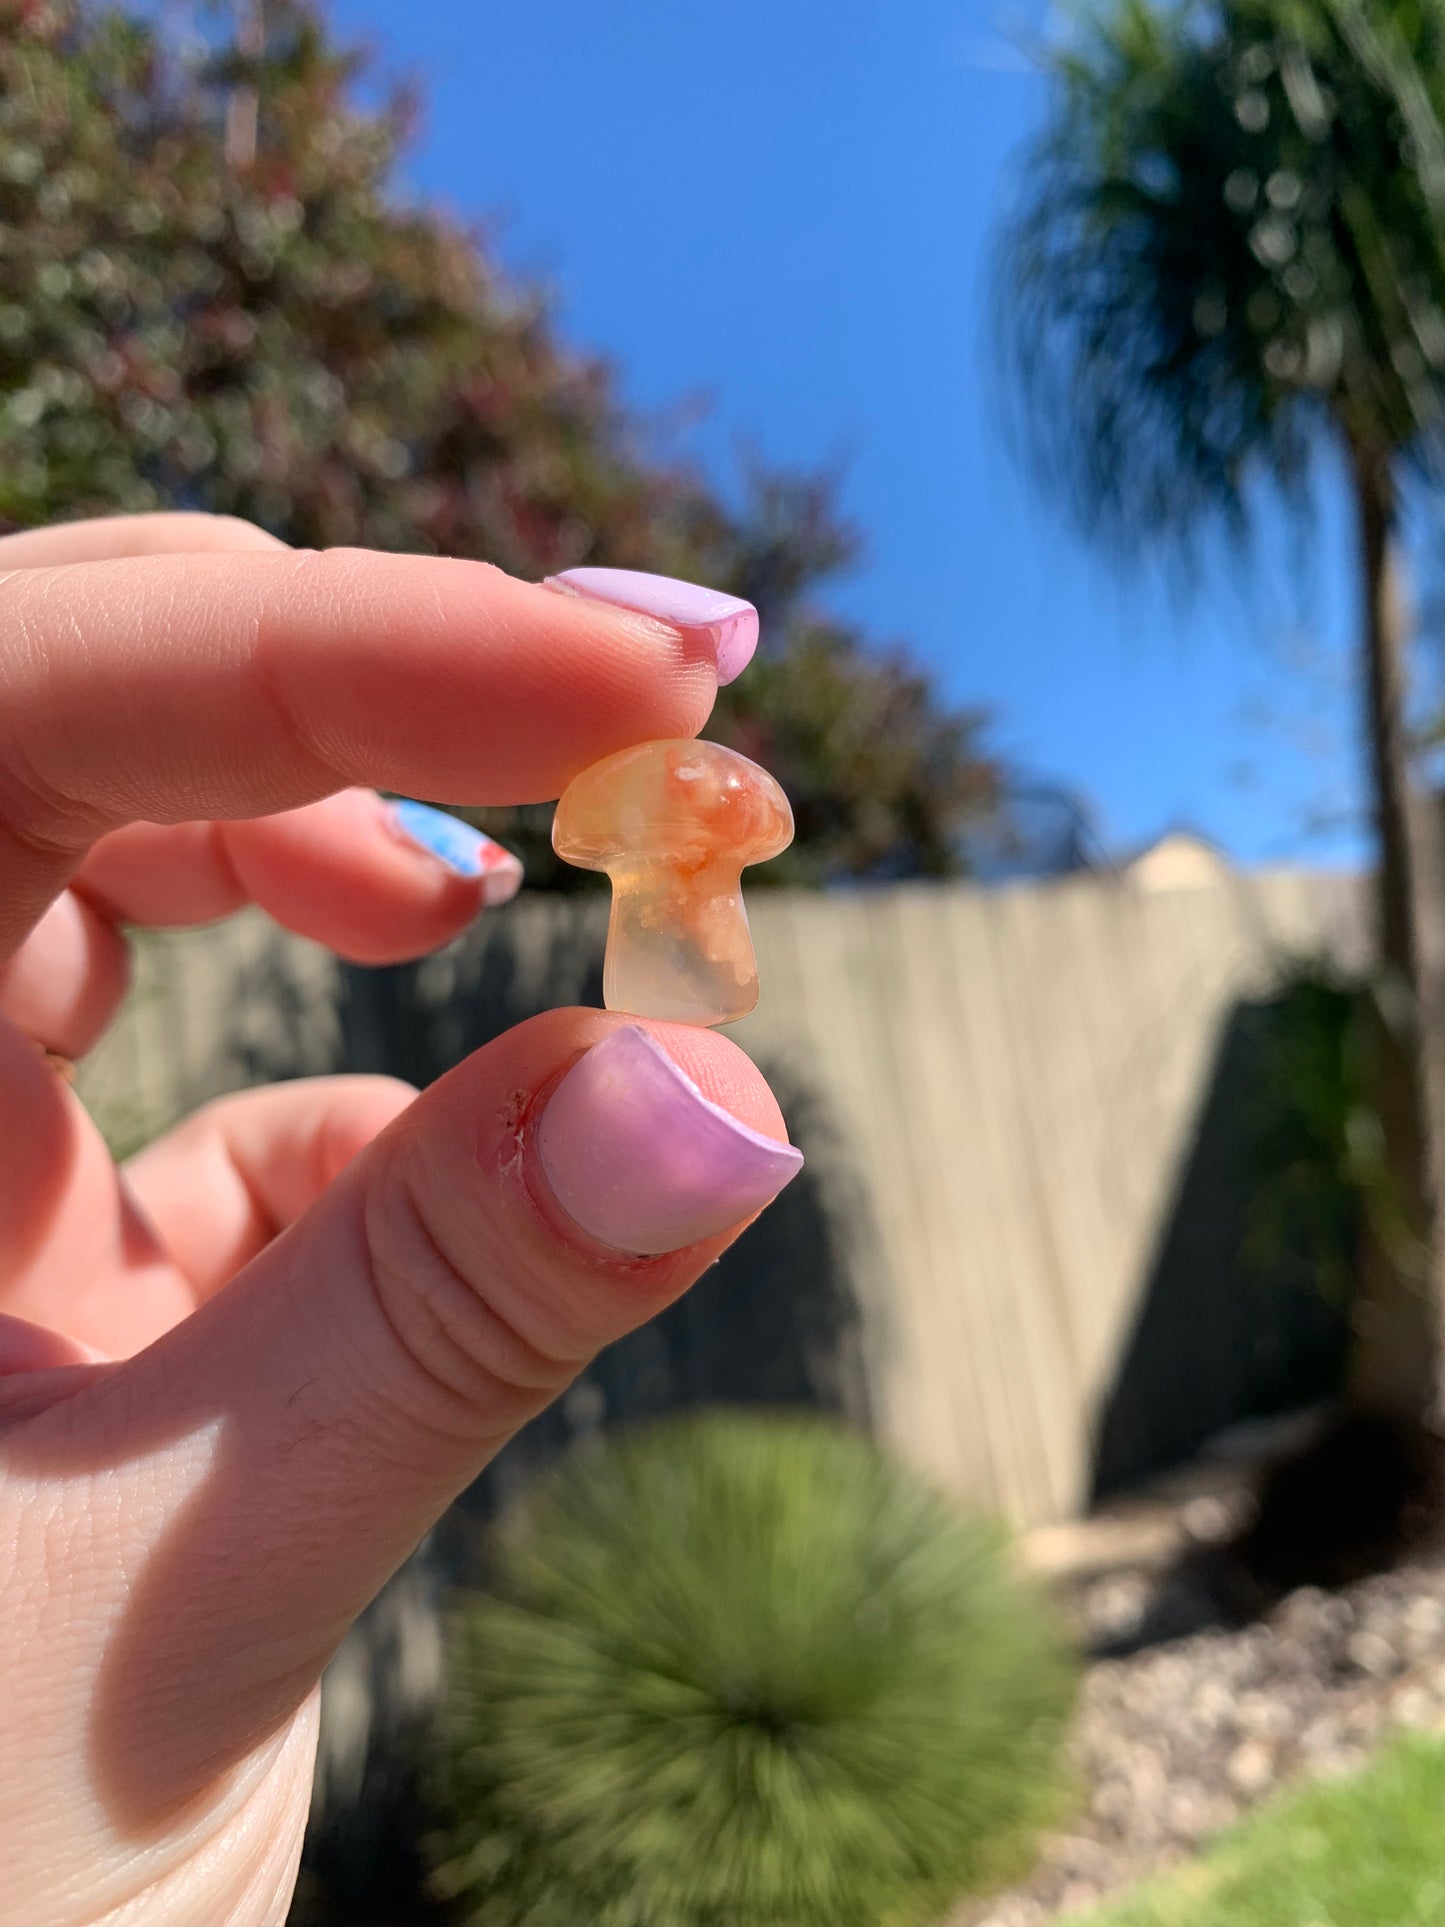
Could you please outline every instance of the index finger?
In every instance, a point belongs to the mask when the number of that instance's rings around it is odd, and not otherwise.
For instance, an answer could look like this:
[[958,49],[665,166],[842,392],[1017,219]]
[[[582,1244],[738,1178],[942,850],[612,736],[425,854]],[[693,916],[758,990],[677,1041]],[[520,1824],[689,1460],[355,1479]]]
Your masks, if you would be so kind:
[[249,817],[291,808],[357,783],[456,804],[544,801],[556,796],[579,768],[637,740],[694,734],[708,715],[717,685],[716,635],[580,596],[555,594],[477,562],[343,550],[153,555],[19,570],[0,578],[0,958],[13,949],[98,836],[128,821]]
[[0,568],[48,566],[132,556],[200,551],[284,550],[288,545],[252,523],[231,515],[184,511],[163,511],[93,517],[15,532],[0,538]]

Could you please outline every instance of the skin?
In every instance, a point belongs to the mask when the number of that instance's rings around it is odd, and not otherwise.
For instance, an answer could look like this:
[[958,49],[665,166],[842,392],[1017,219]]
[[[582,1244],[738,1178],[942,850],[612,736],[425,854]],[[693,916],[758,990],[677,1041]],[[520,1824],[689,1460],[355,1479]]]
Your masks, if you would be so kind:
[[[658,1259],[630,1260],[591,1243],[552,1203],[532,1150],[532,1126],[556,1078],[618,1020],[595,1010],[556,1010],[494,1041],[420,1096],[386,1078],[333,1078],[252,1092],[213,1104],[117,1171],[86,1113],[37,1045],[74,1058],[102,1034],[126,988],[125,923],[184,926],[257,903],[290,928],[367,962],[418,955],[456,935],[480,909],[480,888],[396,840],[370,785],[453,803],[552,798],[579,769],[630,742],[695,733],[713,702],[716,669],[703,640],[617,609],[548,593],[478,564],[347,551],[295,553],[238,521],[178,514],[80,524],[0,540],[0,1588],[6,1627],[0,1646],[0,1922],[42,1927],[281,1924],[289,1903],[310,1793],[319,1673],[352,1621],[456,1493],[599,1349],[676,1298],[740,1230]],[[709,1097],[758,1130],[786,1137],[776,1104],[747,1058],[717,1034],[655,1023],[652,1032]]]

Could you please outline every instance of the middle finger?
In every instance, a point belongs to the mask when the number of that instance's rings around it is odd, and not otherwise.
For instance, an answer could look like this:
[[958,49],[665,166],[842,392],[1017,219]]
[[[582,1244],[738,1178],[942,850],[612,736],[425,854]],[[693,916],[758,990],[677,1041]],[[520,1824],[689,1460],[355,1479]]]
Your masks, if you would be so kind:
[[130,969],[120,923],[168,927],[206,923],[255,902],[285,927],[316,940],[352,961],[375,964],[421,955],[456,936],[484,906],[506,901],[521,883],[521,864],[507,851],[447,814],[385,802],[372,791],[352,789],[283,815],[223,824],[133,825],[98,842],[71,889],[58,898],[8,965],[0,965],[0,1010],[45,1047],[76,1058],[92,1047],[124,995]]

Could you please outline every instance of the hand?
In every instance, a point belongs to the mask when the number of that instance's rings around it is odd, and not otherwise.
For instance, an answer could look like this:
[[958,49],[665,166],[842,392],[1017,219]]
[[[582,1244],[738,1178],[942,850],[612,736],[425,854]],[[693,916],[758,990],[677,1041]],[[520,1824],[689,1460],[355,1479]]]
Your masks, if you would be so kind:
[[406,841],[370,786],[478,805],[554,798],[576,770],[632,741],[697,731],[718,682],[715,634],[517,582],[479,564],[358,552],[293,553],[244,523],[160,515],[76,525],[0,540],[0,1587],[0,1923],[246,1927],[285,1919],[307,1814],[320,1671],[354,1618],[459,1490],[597,1351],[680,1294],[797,1168],[776,1105],[748,1060],[719,1035],[581,1010],[554,1011],[495,1041],[420,1096],[384,1078],[333,1078],[249,1093],[214,1104],[119,1171],[45,1051],[79,1056],[112,1016],[126,983],[121,923],[197,923],[254,900],[291,928],[369,961],[418,954],[456,934],[481,907],[487,886]]

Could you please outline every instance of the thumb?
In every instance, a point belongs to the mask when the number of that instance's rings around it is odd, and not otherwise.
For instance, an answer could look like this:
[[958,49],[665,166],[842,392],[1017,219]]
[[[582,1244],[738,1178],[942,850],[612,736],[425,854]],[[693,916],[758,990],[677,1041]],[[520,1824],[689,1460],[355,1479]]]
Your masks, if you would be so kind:
[[498,1039],[428,1090],[352,1163],[322,1199],[214,1298],[146,1351],[10,1433],[10,1461],[32,1475],[64,1472],[54,1504],[70,1513],[87,1548],[76,1619],[100,1627],[88,1753],[113,1825],[145,1830],[201,1793],[296,1713],[346,1628],[447,1505],[510,1435],[557,1395],[596,1352],[678,1296],[802,1164],[762,1078],[737,1048],[713,1033],[574,1010],[549,1013]]

